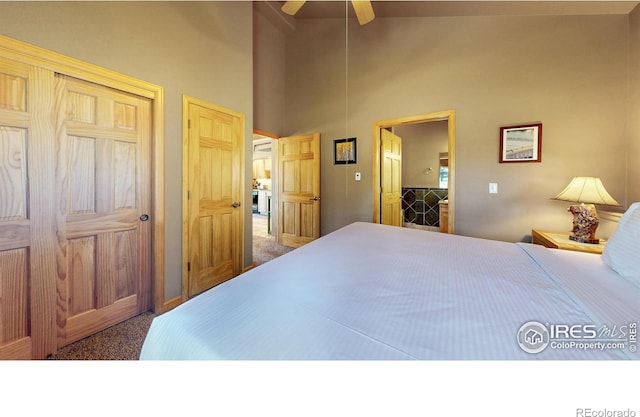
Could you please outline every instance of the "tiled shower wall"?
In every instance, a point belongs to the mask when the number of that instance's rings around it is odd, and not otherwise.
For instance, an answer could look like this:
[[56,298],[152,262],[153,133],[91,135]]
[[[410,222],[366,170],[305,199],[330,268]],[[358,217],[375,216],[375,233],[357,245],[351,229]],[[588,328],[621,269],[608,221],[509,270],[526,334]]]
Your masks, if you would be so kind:
[[402,197],[403,202],[404,218],[404,223],[412,223],[417,225],[439,227],[439,201],[448,199],[448,189],[436,188],[403,188]]

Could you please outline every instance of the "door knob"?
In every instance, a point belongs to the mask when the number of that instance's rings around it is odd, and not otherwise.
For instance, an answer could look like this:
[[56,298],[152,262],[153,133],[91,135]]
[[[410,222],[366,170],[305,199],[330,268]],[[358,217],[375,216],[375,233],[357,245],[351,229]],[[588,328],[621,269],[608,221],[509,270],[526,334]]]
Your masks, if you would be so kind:
[[315,196],[309,200],[314,201],[319,201],[320,199],[320,197],[319,196]]
[[148,221],[149,219],[149,215],[147,214],[143,214],[140,216],[140,220],[144,222]]
[[241,203],[240,205],[240,202],[234,202],[231,206],[231,207],[236,208],[240,207]]

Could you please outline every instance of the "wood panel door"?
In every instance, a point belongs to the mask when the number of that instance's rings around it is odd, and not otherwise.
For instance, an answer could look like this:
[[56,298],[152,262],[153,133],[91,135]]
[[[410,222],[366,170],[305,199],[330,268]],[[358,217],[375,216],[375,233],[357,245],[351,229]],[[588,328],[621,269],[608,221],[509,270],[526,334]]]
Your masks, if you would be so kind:
[[[163,93],[160,87],[5,37],[0,36],[0,359],[43,359],[64,345],[149,309],[153,301],[159,312],[164,298],[163,123]],[[152,300],[152,273],[158,290]],[[152,259],[152,230],[156,252]]]
[[278,152],[279,168],[278,172],[279,212],[279,218],[278,241],[283,245],[293,247],[299,247],[320,237],[320,133],[282,138],[278,139]]
[[55,177],[56,181],[56,218],[58,242],[57,261],[58,278],[57,339],[60,347],[149,309],[151,305],[151,268],[150,175],[151,120],[149,99],[57,74],[55,85],[57,114],[56,122],[57,140]]
[[55,347],[55,339],[51,330],[55,321],[55,287],[43,277],[55,277],[55,233],[53,159],[56,144],[49,139],[54,136],[54,127],[50,119],[53,96],[53,73],[3,58],[0,62],[0,359],[29,359],[43,356]]
[[403,222],[402,217],[402,181],[401,177],[402,169],[402,139],[398,136],[386,129],[381,129],[381,153],[382,157],[381,170],[381,224],[396,226],[402,226]]
[[243,212],[244,128],[244,118],[242,114],[191,98],[185,98],[184,104],[188,112],[188,160],[186,169],[188,196],[187,214],[188,218],[188,234],[185,244],[187,252],[188,297],[192,297],[241,273],[243,260]]

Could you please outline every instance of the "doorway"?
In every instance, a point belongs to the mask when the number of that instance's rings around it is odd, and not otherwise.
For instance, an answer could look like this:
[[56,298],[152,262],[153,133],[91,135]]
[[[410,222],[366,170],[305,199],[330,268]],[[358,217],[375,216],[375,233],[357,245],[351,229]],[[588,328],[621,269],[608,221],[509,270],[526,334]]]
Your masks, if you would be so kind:
[[382,223],[382,197],[383,195],[381,174],[383,161],[381,149],[382,141],[382,131],[392,129],[396,127],[420,123],[436,122],[447,121],[448,145],[448,214],[446,222],[446,229],[448,233],[455,234],[455,116],[454,109],[436,112],[380,121],[373,124],[373,139],[372,156],[373,178],[372,182],[373,220],[374,223]]
[[252,147],[252,211],[252,238],[255,244],[256,240],[266,239],[275,241],[277,225],[277,204],[274,204],[277,198],[277,164],[273,162],[277,160],[278,135],[254,129]]
[[[252,161],[254,161],[252,194],[256,194],[256,203],[252,213],[253,264],[256,265],[256,251],[266,247],[266,252],[281,254],[293,248],[301,246],[319,237],[320,225],[320,193],[319,133],[283,137],[254,129]],[[260,254],[261,259],[266,258]]]

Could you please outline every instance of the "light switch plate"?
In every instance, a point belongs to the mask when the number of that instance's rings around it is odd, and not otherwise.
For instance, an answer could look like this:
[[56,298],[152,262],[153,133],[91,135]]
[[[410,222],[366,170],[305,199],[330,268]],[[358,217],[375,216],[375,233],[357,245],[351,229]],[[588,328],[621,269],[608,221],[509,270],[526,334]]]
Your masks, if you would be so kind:
[[360,181],[361,179],[361,174],[360,172],[356,172],[355,175],[355,181]]
[[497,194],[498,192],[498,184],[496,183],[489,183],[489,193],[492,194]]

